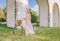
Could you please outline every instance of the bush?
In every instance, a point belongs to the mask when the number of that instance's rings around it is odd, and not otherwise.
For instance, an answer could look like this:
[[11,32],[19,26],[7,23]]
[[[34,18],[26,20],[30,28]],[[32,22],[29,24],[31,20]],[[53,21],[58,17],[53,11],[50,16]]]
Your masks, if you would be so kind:
[[30,10],[31,18],[31,22],[33,23],[37,23],[35,24],[39,25],[39,17],[35,11]]

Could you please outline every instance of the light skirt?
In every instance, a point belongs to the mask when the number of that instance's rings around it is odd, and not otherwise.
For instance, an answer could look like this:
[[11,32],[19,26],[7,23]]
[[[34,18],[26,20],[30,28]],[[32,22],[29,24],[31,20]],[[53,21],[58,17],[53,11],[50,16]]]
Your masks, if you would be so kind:
[[23,20],[23,21],[22,25],[25,30],[25,31],[27,35],[30,34],[35,34],[33,27],[31,23],[31,21],[27,20]]

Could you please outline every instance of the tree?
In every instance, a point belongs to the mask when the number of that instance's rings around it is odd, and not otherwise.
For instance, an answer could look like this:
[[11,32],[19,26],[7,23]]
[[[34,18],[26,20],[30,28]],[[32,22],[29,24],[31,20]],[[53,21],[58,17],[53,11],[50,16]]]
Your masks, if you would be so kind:
[[39,18],[36,12],[30,9],[31,19],[32,24],[33,23],[37,23],[38,25],[39,21]]
[[3,11],[6,17],[7,13],[6,6],[3,10]]
[[2,8],[0,8],[0,22],[2,22],[2,20],[5,16]]
[[3,17],[2,22],[6,22],[7,14],[6,6],[3,10],[4,14],[4,19]]

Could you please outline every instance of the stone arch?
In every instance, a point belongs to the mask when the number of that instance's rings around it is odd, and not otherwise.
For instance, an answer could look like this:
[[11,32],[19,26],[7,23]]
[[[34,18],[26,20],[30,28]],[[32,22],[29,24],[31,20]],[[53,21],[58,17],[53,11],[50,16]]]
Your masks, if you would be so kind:
[[59,25],[59,7],[57,3],[54,3],[53,8],[53,27],[58,27]]
[[39,25],[42,26],[48,27],[49,25],[48,16],[49,16],[48,12],[49,14],[49,5],[48,0],[37,0],[38,5],[39,7],[39,11],[40,23]]

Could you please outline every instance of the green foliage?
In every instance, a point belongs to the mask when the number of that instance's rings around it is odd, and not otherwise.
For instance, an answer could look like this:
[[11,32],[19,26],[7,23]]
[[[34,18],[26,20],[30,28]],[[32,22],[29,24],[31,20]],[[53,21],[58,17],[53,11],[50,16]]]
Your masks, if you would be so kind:
[[5,14],[4,9],[0,8],[0,22],[2,22],[6,21],[6,17]]
[[38,26],[39,22],[39,17],[35,11],[30,10],[31,18],[31,22],[35,24],[35,22]]
[[31,10],[30,12],[31,16],[32,20],[31,18],[32,23],[37,23],[39,18],[36,12]]
[[7,13],[6,8],[6,6],[3,10],[4,14],[4,19],[3,17],[2,22],[6,22]]
[[6,17],[7,12],[6,9],[6,6],[3,10]]
[[0,19],[2,19],[4,15],[3,9],[1,7],[0,9]]

